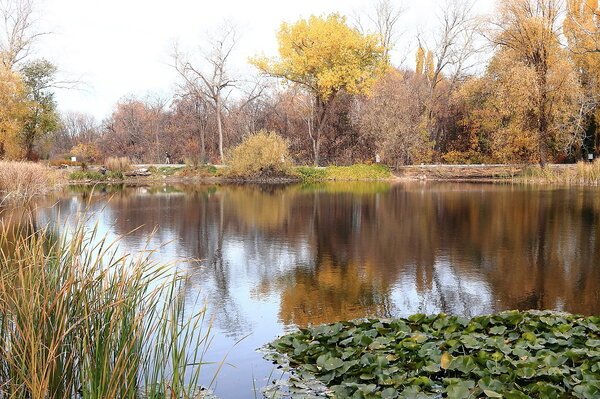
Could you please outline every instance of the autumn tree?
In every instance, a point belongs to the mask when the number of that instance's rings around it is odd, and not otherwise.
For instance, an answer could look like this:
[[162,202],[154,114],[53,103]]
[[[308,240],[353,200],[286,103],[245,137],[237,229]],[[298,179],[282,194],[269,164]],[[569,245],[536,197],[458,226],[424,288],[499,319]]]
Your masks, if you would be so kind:
[[585,121],[587,134],[585,146],[588,151],[600,152],[600,49],[600,13],[597,0],[568,0],[566,16],[563,23],[563,32],[568,44],[569,54],[575,65],[585,94],[584,100],[581,104],[582,109],[587,110]]
[[21,76],[1,65],[0,66],[0,159],[5,158],[21,158],[20,134],[23,128],[23,121],[27,113],[27,103],[25,86]]
[[[559,128],[560,120],[557,116],[559,100],[564,99],[565,91],[574,90],[572,75],[567,56],[561,46],[559,40],[560,4],[559,0],[503,0],[500,5],[498,16],[492,23],[491,41],[499,47],[497,57],[511,60],[504,65],[518,67],[521,74],[528,75],[523,81],[528,83],[530,91],[527,95],[529,103],[528,112],[519,117],[527,119],[528,131],[534,134],[537,160],[543,167],[548,161],[551,147],[560,141]],[[505,90],[514,86],[508,85]]]
[[30,160],[34,158],[34,148],[36,141],[46,135],[55,131],[58,127],[58,116],[52,86],[55,80],[55,76],[57,69],[53,64],[46,60],[42,59],[24,64],[20,71],[23,76],[28,102],[28,112],[21,135],[21,143],[26,155],[26,158]]
[[374,87],[372,96],[364,100],[360,107],[360,112],[358,116],[361,132],[375,142],[378,152],[382,157],[383,162],[394,165],[405,164],[417,164],[431,161],[432,147],[422,115],[428,95],[428,87],[422,76],[413,72],[402,72],[393,68]]
[[279,58],[270,59],[265,57],[258,57],[251,59],[251,63],[264,73],[270,76],[283,79],[287,82],[300,86],[310,94],[314,100],[314,115],[307,129],[312,144],[314,164],[318,165],[320,161],[321,141],[324,129],[330,115],[330,111],[338,98],[344,93],[352,95],[368,93],[372,86],[387,66],[385,51],[377,35],[362,35],[359,31],[348,26],[344,17],[336,14],[325,17],[312,16],[305,20],[300,20],[293,24],[283,23],[277,35],[279,46]]

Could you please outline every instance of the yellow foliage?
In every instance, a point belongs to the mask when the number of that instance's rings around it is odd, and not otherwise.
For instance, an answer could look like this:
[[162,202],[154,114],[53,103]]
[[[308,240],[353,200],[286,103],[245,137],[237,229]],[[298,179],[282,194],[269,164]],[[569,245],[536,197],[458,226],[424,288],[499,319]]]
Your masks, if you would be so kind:
[[384,48],[380,43],[380,38],[376,35],[364,35],[347,25],[345,18],[337,14],[333,14],[326,17],[311,16],[310,18],[301,20],[293,24],[283,23],[277,35],[279,46],[279,59],[271,59],[264,57],[257,57],[249,60],[260,70],[272,76],[279,77],[303,86],[308,89],[322,101],[326,101],[329,97],[342,90],[349,94],[368,94],[369,90],[376,80],[388,66]]
[[19,135],[23,128],[23,120],[28,111],[27,107],[26,94],[23,81],[20,75],[7,69],[0,65],[0,158],[8,158],[13,159],[20,158],[22,154],[19,139]]
[[425,52],[423,48],[419,47],[417,51],[416,58],[416,72],[419,74],[423,74],[424,70],[425,56]]
[[242,143],[233,149],[229,158],[229,168],[226,173],[236,177],[251,178],[274,177],[284,177],[292,175],[292,166],[288,149],[289,145],[288,141],[280,136],[273,132],[261,131],[252,135],[246,136]]
[[428,50],[426,58],[425,73],[428,78],[430,82],[433,82],[435,73],[435,64],[433,52],[430,50]]

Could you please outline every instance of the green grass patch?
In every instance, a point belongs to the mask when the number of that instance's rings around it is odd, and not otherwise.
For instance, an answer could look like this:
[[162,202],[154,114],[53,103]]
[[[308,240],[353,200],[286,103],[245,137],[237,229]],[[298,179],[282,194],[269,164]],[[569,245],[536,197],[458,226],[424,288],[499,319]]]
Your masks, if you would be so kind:
[[[509,312],[473,318],[451,317],[444,314],[429,316],[418,314],[403,319],[359,320],[307,328],[285,336],[269,344],[267,357],[283,365],[290,365],[295,377],[288,381],[287,392],[303,392],[308,395],[320,392],[332,397],[343,398],[505,398],[509,399],[542,398],[600,398],[600,317],[589,317],[549,311]],[[280,392],[270,386],[270,392]]]
[[344,180],[348,181],[357,180],[379,180],[391,178],[391,173],[388,166],[379,164],[373,165],[358,164],[350,166],[331,166],[324,168],[320,168],[305,166],[298,167],[295,169],[300,178],[304,181]]
[[107,171],[105,175],[99,172],[89,171],[76,171],[69,174],[69,180],[79,181],[84,180],[100,181],[109,180],[123,180],[124,176],[122,172],[118,171],[117,172],[111,171]]
[[155,167],[153,166],[148,168],[148,171],[152,173],[153,175],[166,176],[172,176],[183,169],[183,167],[168,167],[170,166]]
[[182,168],[178,168],[178,169],[174,174],[175,176],[188,177],[214,177],[219,175],[218,170],[215,166],[209,165],[191,166],[189,165]]

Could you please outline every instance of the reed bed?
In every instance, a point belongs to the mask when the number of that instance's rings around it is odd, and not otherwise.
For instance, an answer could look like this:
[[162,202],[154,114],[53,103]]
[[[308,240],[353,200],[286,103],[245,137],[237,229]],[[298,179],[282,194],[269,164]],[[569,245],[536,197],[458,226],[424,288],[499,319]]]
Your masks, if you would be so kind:
[[191,315],[186,314],[183,299],[186,276],[175,271],[174,264],[160,264],[153,260],[153,251],[149,250],[137,255],[118,255],[118,240],[112,241],[99,236],[97,228],[86,230],[82,220],[60,235],[48,228],[38,229],[33,222],[16,224],[0,223],[0,398],[55,399],[87,398],[92,399],[136,398],[170,399],[206,397],[199,387],[200,372],[204,363],[202,358],[210,342],[210,324],[205,318],[205,309]]
[[109,171],[125,173],[131,170],[131,163],[129,157],[110,157],[105,160],[104,165]]
[[11,199],[23,199],[27,200],[33,197],[44,193],[57,183],[57,176],[54,170],[46,166],[31,162],[7,161],[0,161],[0,198]]
[[529,183],[546,183],[576,185],[600,185],[600,159],[592,163],[580,162],[573,166],[555,167],[548,167],[542,168],[539,166],[532,167],[525,169],[521,175],[515,178],[516,180]]

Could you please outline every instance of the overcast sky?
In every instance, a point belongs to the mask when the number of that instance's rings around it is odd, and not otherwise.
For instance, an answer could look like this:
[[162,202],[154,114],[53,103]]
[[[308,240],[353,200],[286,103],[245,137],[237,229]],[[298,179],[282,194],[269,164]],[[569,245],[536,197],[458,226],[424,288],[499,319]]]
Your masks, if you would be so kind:
[[[89,113],[100,119],[108,116],[119,99],[128,95],[144,96],[149,93],[169,97],[173,90],[177,77],[170,64],[171,49],[175,41],[190,52],[196,51],[206,33],[226,20],[232,21],[238,28],[240,38],[232,66],[240,73],[253,73],[246,62],[247,58],[256,54],[277,55],[275,34],[282,21],[292,22],[300,18],[337,12],[348,16],[371,9],[372,0],[296,0],[292,1],[258,0],[112,0],[39,0],[40,16],[45,30],[52,31],[37,45],[36,54],[47,58],[58,65],[64,76],[84,82],[81,90],[58,90],[57,97],[60,111],[77,111]],[[417,30],[426,31],[433,27],[436,13],[439,9],[441,0],[403,0],[408,9],[398,27],[404,32],[400,47],[413,49]],[[475,0],[479,12],[490,12],[495,0]],[[410,50],[403,50],[394,56],[395,63],[399,63],[400,55]],[[413,54],[408,59],[412,63]]]

